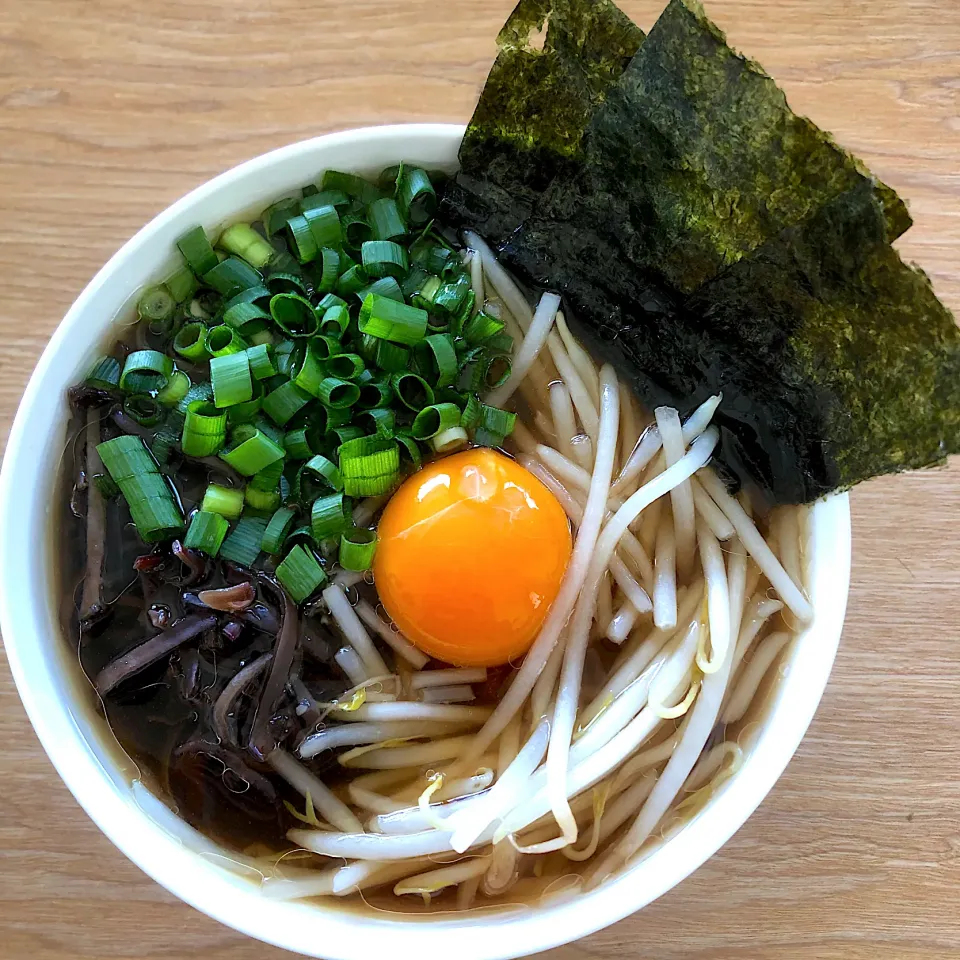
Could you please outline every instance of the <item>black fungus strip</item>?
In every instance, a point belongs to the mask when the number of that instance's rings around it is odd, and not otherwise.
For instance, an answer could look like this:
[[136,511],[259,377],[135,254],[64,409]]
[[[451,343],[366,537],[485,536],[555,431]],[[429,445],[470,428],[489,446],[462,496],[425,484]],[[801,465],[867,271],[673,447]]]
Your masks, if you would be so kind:
[[284,591],[265,577],[263,579],[282,594],[284,602],[284,611],[280,630],[274,650],[273,665],[261,696],[251,733],[249,746],[251,751],[259,760],[263,760],[274,747],[269,727],[272,712],[287,683],[299,636],[299,621],[297,607]]
[[173,628],[151,637],[129,651],[109,663],[97,676],[95,685],[101,696],[105,696],[125,680],[168,655],[184,643],[192,639],[204,631],[216,625],[217,617],[200,615],[185,618]]

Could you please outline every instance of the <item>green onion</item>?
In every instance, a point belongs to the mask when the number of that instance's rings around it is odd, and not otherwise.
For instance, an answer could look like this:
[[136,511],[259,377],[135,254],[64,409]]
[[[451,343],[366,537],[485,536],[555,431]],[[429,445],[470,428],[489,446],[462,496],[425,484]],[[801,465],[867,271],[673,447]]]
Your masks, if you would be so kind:
[[336,291],[342,297],[347,297],[357,293],[368,284],[368,278],[362,266],[358,265],[354,265],[342,274],[338,280]]
[[396,413],[390,408],[377,407],[362,411],[357,417],[357,423],[366,428],[366,432],[380,437],[390,438],[394,436],[396,425]]
[[203,275],[203,282],[213,288],[226,297],[233,297],[241,291],[261,284],[262,276],[248,264],[236,257],[228,257]]
[[440,287],[433,301],[435,309],[454,315],[461,308],[470,292],[472,292],[470,276],[466,274],[460,274],[454,281],[445,283]]
[[190,404],[196,401],[212,401],[213,396],[211,384],[207,381],[202,381],[191,386],[184,397],[178,404],[176,408],[176,412],[181,418],[185,417]]
[[372,293],[364,300],[359,317],[359,329],[362,333],[399,344],[413,345],[424,339],[427,326],[427,315],[426,311]]
[[417,412],[434,403],[435,398],[433,390],[429,384],[421,377],[414,373],[395,373],[391,378],[391,384],[394,392],[404,406],[413,411]]
[[424,235],[411,246],[410,253],[412,260],[427,272],[432,274],[439,275],[450,265],[453,253],[449,248],[439,245],[432,239]]
[[483,344],[490,354],[508,354],[512,353],[514,346],[513,338],[507,333],[499,333],[488,338]]
[[423,269],[418,266],[414,266],[403,279],[401,286],[401,291],[405,299],[410,299],[419,294],[424,284],[430,277]]
[[352,521],[352,512],[349,501],[345,499],[342,491],[330,495],[318,498],[313,504],[311,510],[311,527],[314,537],[318,542],[338,534],[348,528]]
[[263,344],[250,347],[246,352],[251,373],[256,380],[263,380],[276,375],[277,371],[271,355],[272,351],[269,345]]
[[460,425],[468,429],[473,429],[479,425],[481,415],[482,405],[476,395],[471,394],[463,411],[461,418]]
[[253,566],[261,551],[261,543],[267,521],[263,519],[250,517],[243,517],[238,522],[221,546],[219,553],[220,558],[249,567]]
[[229,520],[239,519],[244,506],[244,490],[226,487],[211,483],[206,489],[200,508],[204,512],[219,514]]
[[373,238],[373,230],[363,215],[352,213],[345,213],[341,218],[341,228],[343,235],[343,242],[345,248],[354,252],[359,252],[364,242]]
[[183,371],[175,370],[166,386],[157,393],[156,400],[166,406],[173,406],[179,403],[186,395],[191,386],[190,378]]
[[168,383],[173,371],[173,362],[171,358],[155,350],[140,350],[129,354],[125,361],[119,383],[120,388],[131,393],[151,393],[163,389]]
[[344,191],[337,189],[321,190],[309,196],[305,193],[301,205],[301,209],[306,210],[314,207],[331,206],[345,206],[351,203],[350,199]]
[[339,563],[346,570],[358,572],[364,572],[371,567],[377,544],[377,535],[374,531],[362,529],[353,528],[341,534],[339,557]]
[[271,238],[285,227],[289,219],[298,214],[301,202],[293,198],[284,198],[268,207],[262,214],[262,220],[267,237]]
[[312,337],[317,333],[319,322],[317,315],[310,301],[296,294],[282,293],[272,297],[270,304],[270,312],[277,325],[289,336],[297,338],[304,337]]
[[374,239],[388,241],[407,235],[406,224],[395,200],[391,198],[383,198],[375,201],[368,206],[368,214],[373,233]]
[[267,512],[275,510],[279,505],[281,501],[281,497],[278,486],[275,490],[259,490],[252,488],[248,485],[245,491],[245,501],[250,508],[257,511]]
[[406,370],[410,365],[410,349],[384,340],[379,340],[375,352],[375,364],[386,373],[394,373]]
[[442,282],[438,277],[430,276],[423,283],[419,291],[411,298],[414,305],[426,310],[431,310],[434,306],[434,300],[439,293],[442,287]]
[[290,380],[275,389],[263,400],[263,411],[279,426],[285,426],[294,415],[310,402],[311,397]]
[[469,343],[476,344],[486,340],[502,332],[505,327],[505,322],[480,311],[467,322],[462,331],[464,339]]
[[362,304],[365,299],[371,294],[382,296],[402,303],[405,302],[402,290],[396,279],[388,276],[380,278],[356,293],[356,295]]
[[286,432],[283,437],[283,446],[287,454],[291,459],[302,460],[310,458],[316,451],[316,446],[312,441],[312,432],[307,428],[303,427]]
[[302,603],[327,581],[327,576],[315,557],[300,544],[293,547],[282,562],[276,567],[276,577],[296,603]]
[[284,461],[276,461],[258,473],[248,481],[245,491],[245,501],[254,509],[274,511],[279,505],[280,501],[279,482],[283,473]]
[[238,292],[224,304],[223,309],[225,314],[238,304],[245,303],[254,303],[261,300],[268,300],[272,294],[270,290],[262,283],[245,289]]
[[174,350],[183,357],[193,362],[199,362],[210,356],[205,345],[207,329],[203,323],[197,322],[185,324],[176,335],[173,341]]
[[388,378],[371,379],[364,382],[362,378],[357,380],[361,390],[356,406],[361,409],[367,409],[385,407],[390,404],[394,396],[392,387]]
[[202,227],[198,225],[178,239],[177,245],[188,264],[196,275],[202,276],[218,265],[218,258]]
[[406,273],[409,268],[409,264],[406,250],[398,244],[388,240],[374,240],[363,243],[361,252],[363,269],[369,277],[399,277]]
[[463,446],[469,438],[466,432],[461,426],[454,426],[437,434],[430,441],[436,453],[441,454],[448,453]]
[[355,380],[364,371],[365,367],[363,358],[356,354],[344,353],[329,358],[326,362],[326,371],[332,376],[344,380]]
[[362,427],[355,424],[348,423],[343,425],[330,425],[327,432],[328,436],[328,442],[337,447],[349,442],[365,436],[365,432]]
[[215,406],[219,408],[229,407],[250,401],[253,396],[253,383],[251,378],[250,367],[246,351],[215,355],[210,362],[210,370]]
[[288,534],[292,528],[296,517],[296,512],[292,508],[280,507],[269,520],[264,532],[261,544],[263,551],[274,555],[279,554]]
[[397,432],[394,437],[399,444],[402,452],[412,463],[414,470],[419,470],[422,465],[422,454],[418,444],[410,435],[405,432]]
[[142,294],[138,302],[138,313],[140,318],[152,321],[167,321],[173,318],[177,306],[177,302],[169,290],[164,284],[148,287]]
[[498,355],[487,359],[485,363],[481,365],[482,379],[482,385],[490,390],[496,389],[509,379],[512,368],[512,363],[509,356]]
[[269,329],[263,329],[250,334],[246,337],[252,346],[264,345],[271,346],[277,341],[273,334]]
[[300,469],[300,473],[309,472],[319,477],[334,491],[341,491],[343,487],[343,482],[338,468],[328,459],[320,455],[316,455],[307,460]]
[[247,343],[237,331],[226,324],[223,324],[209,329],[206,335],[205,346],[208,353],[214,357],[222,357],[245,352],[248,347]]
[[306,296],[309,291],[300,273],[281,270],[272,272],[265,280],[270,292],[270,296],[282,293],[294,293]]
[[226,433],[226,414],[207,401],[199,399],[190,402],[186,409],[181,441],[182,452],[188,456],[203,457],[217,453],[224,444]]
[[192,298],[199,288],[198,280],[192,270],[187,266],[182,266],[165,281],[165,286],[178,305],[184,303]]
[[450,321],[450,328],[452,332],[459,335],[465,326],[469,321],[473,314],[476,298],[474,291],[470,288],[459,309]]
[[120,362],[112,357],[105,356],[98,359],[86,377],[86,383],[94,387],[108,390],[116,388],[119,384],[120,378]]
[[93,475],[92,481],[99,491],[102,497],[106,500],[111,500],[118,496],[120,489],[108,474],[102,473]]
[[349,313],[346,306],[337,304],[330,307],[323,313],[320,328],[320,334],[339,340],[345,335],[350,323]]
[[221,236],[218,245],[225,250],[240,257],[256,269],[263,269],[275,256],[276,252],[269,242],[254,230],[248,223],[237,223],[227,228]]
[[223,310],[223,323],[235,329],[243,336],[247,337],[265,328],[271,319],[269,315],[254,302],[243,302],[235,304],[228,309]]
[[260,381],[253,381],[251,385],[253,394],[250,400],[231,405],[228,409],[228,424],[231,428],[241,423],[253,421],[261,411],[264,394],[264,384]]
[[308,224],[318,249],[326,247],[335,248],[341,246],[341,227],[339,217],[334,206],[328,204],[327,206],[313,207],[303,210],[302,217]]
[[459,372],[459,367],[453,337],[448,334],[434,334],[427,337],[416,348],[417,363],[426,380],[437,387],[449,386],[456,382]]
[[328,293],[334,291],[340,271],[340,256],[337,250],[325,246],[321,251],[321,267],[316,289],[322,293]]
[[284,449],[257,427],[247,424],[241,424],[232,431],[229,446],[220,452],[219,457],[244,476],[252,476],[274,462],[284,457]]
[[290,236],[291,248],[300,263],[309,263],[316,259],[319,252],[319,246],[308,222],[303,215],[291,216],[286,225]]
[[342,444],[338,450],[339,465],[346,495],[361,497],[381,495],[391,490],[399,474],[399,450],[395,441],[381,438],[361,437]]
[[327,377],[319,384],[317,395],[324,406],[335,409],[344,409],[353,406],[360,397],[360,388],[354,383],[334,377]]
[[158,400],[146,394],[139,394],[126,397],[122,404],[124,412],[139,424],[148,427],[158,425],[164,418],[166,413]]
[[183,544],[186,548],[198,550],[212,557],[217,555],[229,529],[229,525],[226,519],[218,514],[205,512],[201,510],[194,514],[185,538]]
[[170,463],[179,446],[179,436],[162,428],[155,436],[150,446],[151,452],[161,468]]
[[474,436],[474,442],[482,446],[500,447],[513,430],[517,419],[516,414],[481,403],[479,421]]
[[412,436],[418,440],[428,440],[454,427],[460,427],[461,411],[455,404],[447,403],[442,403],[425,407],[417,415],[413,422],[411,429]]
[[424,224],[434,216],[437,208],[437,197],[429,176],[421,169],[414,167],[404,167],[400,174],[397,186],[397,200],[401,210],[410,222],[416,226]]
[[371,203],[381,195],[378,188],[363,178],[354,174],[346,173],[334,170],[328,170],[322,175],[321,190],[338,190],[358,199],[365,204]]
[[97,452],[110,476],[125,498],[140,537],[148,543],[167,539],[179,533],[183,527],[183,519],[167,481],[160,473],[155,461],[139,437],[124,435],[97,445]]

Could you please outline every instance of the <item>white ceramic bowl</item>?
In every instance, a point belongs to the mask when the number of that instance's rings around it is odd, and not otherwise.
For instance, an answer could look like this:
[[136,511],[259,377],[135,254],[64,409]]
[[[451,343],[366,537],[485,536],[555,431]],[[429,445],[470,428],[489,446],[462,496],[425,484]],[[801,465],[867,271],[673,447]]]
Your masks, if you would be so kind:
[[40,740],[65,783],[99,828],[137,865],[184,901],[238,930],[293,951],[330,960],[365,960],[389,944],[392,955],[490,960],[526,955],[578,939],[642,908],[695,870],[743,824],[774,784],[803,737],[824,690],[841,634],[850,571],[850,522],[847,496],[835,496],[814,506],[808,533],[809,586],[816,619],[790,650],[784,675],[773,689],[744,764],[693,821],[653,853],[600,888],[564,903],[437,917],[393,916],[334,899],[313,903],[280,903],[263,900],[254,881],[231,868],[228,857],[181,821],[135,780],[137,770],[123,755],[101,716],[72,649],[62,636],[57,614],[54,486],[65,438],[65,389],[82,377],[139,289],[174,266],[176,238],[197,222],[211,229],[245,213],[254,212],[332,167],[373,175],[401,158],[431,168],[454,169],[463,127],[448,125],[410,125],[354,130],[297,143],[249,161],[207,183],[167,209],[122,247],[82,293],[54,334],[29,382],[11,433],[0,478],[0,624],[18,690]]

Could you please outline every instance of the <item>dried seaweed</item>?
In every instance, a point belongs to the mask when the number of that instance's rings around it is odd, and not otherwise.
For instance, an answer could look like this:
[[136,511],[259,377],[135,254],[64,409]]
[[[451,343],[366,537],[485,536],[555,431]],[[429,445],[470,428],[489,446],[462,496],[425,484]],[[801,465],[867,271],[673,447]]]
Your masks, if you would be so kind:
[[552,178],[571,174],[563,168],[579,155],[583,134],[611,86],[617,81],[643,41],[643,32],[609,0],[521,0],[498,35],[499,51],[460,149],[461,172],[448,191],[448,204],[461,211],[468,210],[471,224],[489,235],[506,235],[530,214],[533,205]]
[[[481,230],[524,281],[561,290],[587,338],[626,375],[647,405],[668,402],[686,408],[721,390],[722,461],[735,475],[760,487],[773,502],[802,502],[877,474],[934,463],[960,448],[960,335],[922,272],[904,265],[890,245],[911,223],[897,195],[809,121],[792,114],[781,91],[759,66],[731,50],[696,0],[673,0],[625,68],[621,46],[600,72],[587,67],[604,61],[593,44],[587,56],[583,45],[550,42],[557,22],[586,22],[594,3],[544,2],[519,6],[501,36],[501,51],[461,150],[462,171],[444,204],[448,215]],[[536,17],[548,17],[548,70],[523,41]],[[560,88],[580,93],[560,104]]]

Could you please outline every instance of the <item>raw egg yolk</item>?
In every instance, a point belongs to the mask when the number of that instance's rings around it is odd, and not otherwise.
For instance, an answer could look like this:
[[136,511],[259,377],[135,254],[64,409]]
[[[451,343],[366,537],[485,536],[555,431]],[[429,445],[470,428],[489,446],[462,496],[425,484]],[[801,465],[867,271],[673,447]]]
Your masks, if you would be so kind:
[[559,589],[572,549],[569,523],[557,499],[534,475],[510,459],[491,450],[478,448],[433,462],[406,481],[388,502],[378,527],[379,543],[374,562],[374,575],[381,602],[402,633],[420,649],[434,658],[459,666],[495,666],[520,658],[530,647]]

